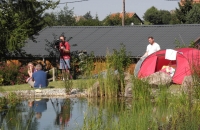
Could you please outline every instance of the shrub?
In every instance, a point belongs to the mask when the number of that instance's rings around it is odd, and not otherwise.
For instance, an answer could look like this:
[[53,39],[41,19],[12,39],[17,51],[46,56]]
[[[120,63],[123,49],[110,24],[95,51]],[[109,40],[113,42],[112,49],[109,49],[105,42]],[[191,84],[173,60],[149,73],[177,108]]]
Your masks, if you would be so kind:
[[8,64],[4,63],[0,63],[0,76],[1,74],[0,81],[0,85],[9,85],[22,84],[26,82],[26,80],[25,82],[26,78],[28,78],[27,70],[26,67],[17,65],[13,63]]

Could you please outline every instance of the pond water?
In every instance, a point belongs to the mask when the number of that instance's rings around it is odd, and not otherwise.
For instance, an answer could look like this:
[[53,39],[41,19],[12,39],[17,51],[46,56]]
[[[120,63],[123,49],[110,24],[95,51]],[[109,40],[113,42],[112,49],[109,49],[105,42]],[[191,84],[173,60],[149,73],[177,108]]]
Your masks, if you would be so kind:
[[87,112],[88,108],[88,104],[87,99],[70,98],[66,99],[56,98],[50,98],[48,99],[42,99],[28,100],[24,101],[18,106],[15,109],[7,111],[1,112],[0,118],[1,128],[8,130],[15,129],[42,130],[65,130],[63,129],[72,130],[81,129],[83,125],[84,117],[84,113]]
[[135,129],[139,129],[143,130],[150,129],[160,129],[164,130],[173,129],[193,129],[195,130],[200,128],[200,119],[199,121],[200,113],[200,102],[193,102],[186,96],[173,96],[166,98],[165,92],[164,94],[163,92],[160,98],[158,95],[157,99],[153,100],[149,98],[132,99],[122,98],[64,98],[56,98],[25,100],[18,104],[14,107],[10,107],[10,105],[14,100],[10,100],[7,105],[8,109],[0,112],[0,130],[89,130],[98,129],[112,130]]

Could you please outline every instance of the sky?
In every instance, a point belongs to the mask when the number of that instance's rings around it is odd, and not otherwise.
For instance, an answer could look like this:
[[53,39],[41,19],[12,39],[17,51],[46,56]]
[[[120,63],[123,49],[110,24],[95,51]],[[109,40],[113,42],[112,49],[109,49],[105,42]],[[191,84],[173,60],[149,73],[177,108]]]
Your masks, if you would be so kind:
[[[73,2],[75,3],[67,3],[69,9],[73,9],[74,13],[74,14],[78,16],[83,15],[90,11],[91,14],[94,18],[96,15],[97,14],[99,18],[99,20],[103,20],[106,16],[113,13],[117,13],[122,12],[123,8],[123,0],[91,0],[80,2],[75,2],[73,1],[82,1],[80,0],[60,0],[60,3],[71,2]],[[128,12],[134,12],[142,19],[143,16],[147,9],[151,8],[153,6],[157,8],[159,10],[169,10],[167,11],[173,10],[176,8],[178,8],[178,0],[168,0],[170,1],[164,0],[125,0],[125,11]],[[52,12],[61,10],[66,5],[64,4],[59,4],[58,7]]]

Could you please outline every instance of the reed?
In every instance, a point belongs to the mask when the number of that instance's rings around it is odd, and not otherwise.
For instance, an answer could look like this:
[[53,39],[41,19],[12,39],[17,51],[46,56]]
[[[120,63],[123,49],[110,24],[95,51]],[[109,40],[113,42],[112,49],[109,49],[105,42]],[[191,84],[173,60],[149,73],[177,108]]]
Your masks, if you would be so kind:
[[137,79],[133,77],[133,97],[127,104],[125,100],[121,100],[117,105],[108,101],[113,101],[106,98],[99,102],[93,103],[90,99],[90,108],[99,108],[95,112],[97,116],[90,117],[86,114],[85,119],[83,130],[88,129],[99,129],[99,128],[107,130],[114,129],[118,130],[133,129],[138,129],[142,130],[151,129],[151,130],[158,129],[166,130],[183,129],[199,129],[200,103],[195,97],[187,93],[180,93],[175,95],[169,91],[169,86],[158,86],[155,88],[147,83]]

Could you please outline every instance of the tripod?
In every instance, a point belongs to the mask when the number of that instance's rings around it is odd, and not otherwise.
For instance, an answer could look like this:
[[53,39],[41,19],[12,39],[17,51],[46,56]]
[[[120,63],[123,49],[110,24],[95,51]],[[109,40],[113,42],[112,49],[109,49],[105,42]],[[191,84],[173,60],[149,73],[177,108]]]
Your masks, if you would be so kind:
[[[65,52],[60,51],[60,48],[59,50],[60,46],[62,46],[60,44],[62,44],[62,45],[66,50],[65,40],[64,42],[60,43],[59,43],[59,48],[58,47],[60,54],[60,60],[63,60],[61,61],[60,62],[60,68],[62,68],[63,81],[65,79],[70,79],[70,63],[69,62],[71,61],[66,61],[65,57],[64,59],[64,54]],[[73,38],[71,37],[69,37],[66,41],[67,42]],[[69,56],[70,57],[70,49],[69,52],[68,51],[69,55],[68,53]],[[70,60],[69,58],[68,60]],[[64,75],[65,74],[67,75]]]

